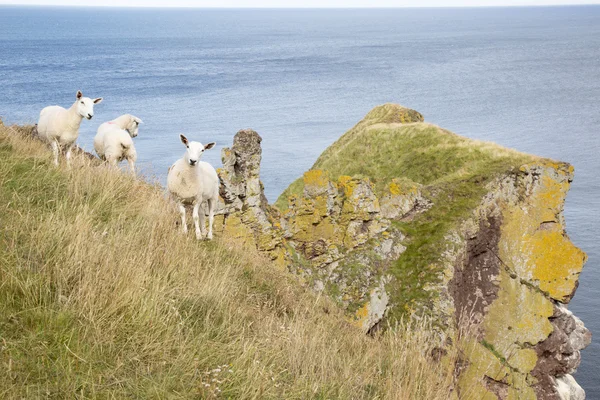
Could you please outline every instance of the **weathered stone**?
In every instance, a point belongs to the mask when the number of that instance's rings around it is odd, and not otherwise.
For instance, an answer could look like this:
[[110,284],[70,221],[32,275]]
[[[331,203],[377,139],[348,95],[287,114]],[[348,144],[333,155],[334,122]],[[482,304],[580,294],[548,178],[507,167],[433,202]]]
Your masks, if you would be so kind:
[[[585,260],[585,255],[570,242],[564,231],[563,202],[572,174],[572,167],[562,163],[539,162],[539,165],[525,165],[519,172],[491,183],[489,193],[475,213],[473,220],[462,225],[467,244],[461,250],[465,255],[463,264],[458,263],[452,274],[453,302],[459,320],[466,321],[478,340],[487,345],[483,347],[504,361],[515,379],[502,381],[509,385],[508,391],[500,390],[497,384],[479,386],[482,398],[492,393],[498,399],[522,398],[559,399],[557,379],[573,372],[580,362],[579,352],[590,342],[589,330],[556,300],[568,302],[576,288],[577,277]],[[498,380],[482,367],[489,361],[480,356],[469,359],[471,373],[461,378],[464,386],[475,385],[482,379]]]
[[[565,387],[574,388],[571,396],[576,396],[580,388],[569,374],[575,371],[580,362],[580,351],[591,343],[591,333],[583,324],[580,319],[573,315],[565,306],[558,303],[554,308],[554,313],[550,319],[553,329],[552,333],[542,342],[535,346],[535,350],[538,356],[537,364],[531,374],[540,381],[535,387],[539,399],[545,399],[580,398],[578,397],[564,397]],[[566,376],[571,377],[560,380],[552,377],[563,377]]]
[[414,184],[408,184],[397,179],[392,179],[388,187],[388,193],[383,196],[380,202],[381,212],[382,217],[390,219],[399,219],[404,217],[410,213],[415,213],[420,212],[426,209],[430,206],[429,202],[420,194],[420,185]]
[[224,214],[222,229],[226,232],[230,232],[231,236],[238,237],[249,243],[254,243],[259,250],[270,252],[272,257],[279,259],[283,250],[283,235],[271,215],[271,211],[264,194],[263,187],[260,181],[261,138],[254,130],[242,130],[235,134],[233,148],[223,148],[222,153],[223,167],[218,170],[221,182],[220,193],[222,201],[220,213]]
[[585,393],[584,391],[571,375],[566,375],[556,379],[557,399],[560,400],[585,400]]

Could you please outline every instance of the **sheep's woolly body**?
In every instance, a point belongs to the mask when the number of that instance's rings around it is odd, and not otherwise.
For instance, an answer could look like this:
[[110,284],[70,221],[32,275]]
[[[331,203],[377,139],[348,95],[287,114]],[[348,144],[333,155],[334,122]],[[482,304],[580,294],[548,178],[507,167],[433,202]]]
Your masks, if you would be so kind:
[[108,132],[104,137],[104,158],[110,162],[114,161],[119,162],[125,159],[135,162],[137,158],[137,154],[133,144],[133,140],[127,132],[123,130],[116,130]]
[[101,124],[94,139],[94,149],[100,158],[114,165],[124,160],[128,161],[133,173],[134,173],[134,164],[137,159],[137,154],[133,142],[132,137],[137,136],[138,128],[138,124],[142,121],[138,118],[127,114],[108,122]]
[[39,137],[49,143],[56,142],[62,147],[65,148],[72,146],[78,137],[80,125],[83,117],[77,113],[73,106],[67,110],[58,106],[50,106],[45,108],[41,111],[37,129]]
[[183,203],[192,205],[198,202],[202,203],[206,199],[218,199],[218,176],[214,168],[208,163],[201,161],[195,166],[191,166],[183,159],[178,159],[169,170],[167,182],[167,186],[170,193],[178,200]]

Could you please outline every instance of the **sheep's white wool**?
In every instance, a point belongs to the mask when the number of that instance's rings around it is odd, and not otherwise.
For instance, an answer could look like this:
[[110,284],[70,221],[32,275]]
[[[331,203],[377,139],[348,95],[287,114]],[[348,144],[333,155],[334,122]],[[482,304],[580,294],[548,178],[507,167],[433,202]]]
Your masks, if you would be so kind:
[[208,204],[209,223],[207,239],[212,239],[212,230],[215,208],[217,204],[219,193],[219,179],[215,169],[208,163],[200,161],[203,152],[213,147],[215,143],[210,143],[205,146],[198,142],[190,142],[181,134],[181,141],[186,145],[187,150],[183,157],[176,161],[169,170],[167,181],[167,188],[178,204],[181,215],[183,231],[187,233],[187,227],[185,215],[185,205],[193,205],[193,216],[197,238],[201,240],[204,230],[204,211],[198,212],[204,202]]
[[78,90],[75,103],[68,109],[58,106],[53,106],[45,107],[41,112],[37,128],[39,137],[49,143],[53,149],[54,157],[54,162],[57,166],[60,149],[66,149],[65,157],[68,165],[70,162],[71,150],[79,134],[79,130],[80,124],[83,118],[91,119],[94,114],[94,105],[101,102],[102,98],[91,99],[83,96]]
[[134,164],[137,159],[137,153],[133,144],[132,138],[138,136],[139,124],[143,122],[139,118],[129,114],[125,114],[111,121],[101,124],[94,139],[94,148],[99,157],[114,166],[123,160],[127,160],[132,173],[135,174],[135,169]]

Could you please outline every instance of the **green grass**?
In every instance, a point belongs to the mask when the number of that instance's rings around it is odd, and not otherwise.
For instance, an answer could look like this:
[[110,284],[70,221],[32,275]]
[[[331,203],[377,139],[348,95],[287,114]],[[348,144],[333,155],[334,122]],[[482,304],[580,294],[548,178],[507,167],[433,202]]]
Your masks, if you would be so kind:
[[[394,222],[396,226],[409,236],[410,243],[392,271],[399,284],[394,288],[392,300],[397,306],[390,316],[397,316],[418,304],[426,304],[433,294],[422,289],[427,285],[438,280],[439,274],[438,262],[441,254],[446,247],[444,237],[473,211],[487,192],[485,185],[500,175],[516,170],[520,166],[536,159],[531,156],[490,143],[467,139],[431,124],[420,122],[404,124],[390,122],[389,116],[399,112],[400,107],[388,104],[376,108],[354,127],[323,152],[311,169],[325,169],[333,181],[343,175],[370,179],[377,195],[381,196],[385,194],[393,178],[422,185],[423,195],[434,204],[430,209],[407,222]],[[303,183],[301,178],[294,182],[284,191],[274,205],[283,211],[288,207],[287,198],[291,195],[302,195]]]
[[162,189],[77,156],[71,169],[52,166],[49,149],[39,143],[20,136],[28,131],[0,126],[0,372],[0,398],[93,398],[120,399],[124,398],[359,399],[447,399],[454,381],[453,364],[457,354],[451,353],[448,364],[433,362],[427,355],[437,344],[428,324],[399,326],[371,339],[349,324],[333,303],[304,289],[289,275],[276,269],[257,252],[220,237],[208,244],[177,232],[178,215],[173,205],[165,200]]

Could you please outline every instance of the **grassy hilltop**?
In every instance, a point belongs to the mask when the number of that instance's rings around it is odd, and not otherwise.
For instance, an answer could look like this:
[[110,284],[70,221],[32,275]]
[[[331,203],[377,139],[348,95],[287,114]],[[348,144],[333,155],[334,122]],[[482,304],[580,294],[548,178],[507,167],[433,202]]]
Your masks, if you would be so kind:
[[[418,189],[425,199],[431,204],[431,208],[411,218],[394,222],[395,226],[410,238],[408,246],[391,272],[402,285],[398,288],[394,302],[402,306],[393,312],[398,318],[402,312],[431,294],[421,289],[438,279],[440,268],[431,268],[439,262],[442,251],[446,248],[445,237],[472,213],[489,190],[486,184],[503,175],[539,158],[491,143],[468,139],[424,121],[422,115],[416,111],[393,104],[384,104],[373,109],[357,124],[323,152],[310,170],[324,170],[333,182],[344,176],[367,179],[372,183],[375,193],[380,199],[387,193],[400,194]],[[304,189],[304,178],[299,178],[282,193],[274,205],[280,210],[285,211],[292,196],[301,197]]]
[[[178,215],[160,188],[77,157],[71,170],[52,167],[49,149],[28,137],[29,129],[4,127],[0,122],[0,371],[0,398],[270,398],[275,399],[340,398],[449,399],[453,376],[453,353],[444,365],[430,360],[431,342],[426,326],[398,327],[372,339],[347,323],[340,311],[330,302],[303,289],[285,273],[279,272],[253,250],[239,250],[237,244],[222,238],[207,244],[176,232]],[[405,128],[383,128],[378,134],[383,141],[405,129],[427,141],[428,125],[412,125]],[[419,182],[438,182],[440,177],[414,174],[408,176]],[[367,149],[376,149],[379,144],[370,140]]]

